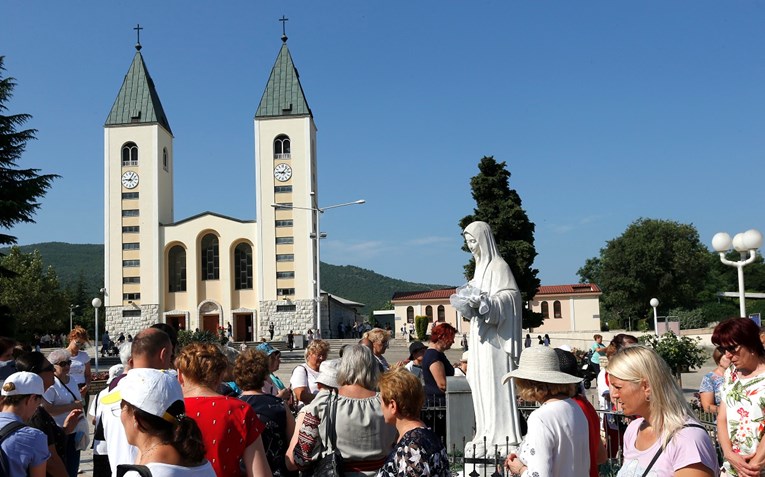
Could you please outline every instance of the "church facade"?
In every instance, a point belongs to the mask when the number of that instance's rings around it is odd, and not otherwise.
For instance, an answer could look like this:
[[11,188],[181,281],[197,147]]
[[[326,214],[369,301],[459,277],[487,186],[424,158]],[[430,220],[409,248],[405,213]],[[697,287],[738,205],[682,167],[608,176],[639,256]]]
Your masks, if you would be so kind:
[[[209,211],[177,221],[174,215],[174,172],[173,133],[138,43],[137,50],[104,126],[105,252],[105,308],[107,329],[134,333],[156,322],[165,322],[179,329],[215,330],[232,326],[235,340],[248,341],[267,336],[270,324],[274,326],[276,336],[315,328],[316,302],[320,295],[317,285],[317,224],[315,208],[318,201],[318,177],[316,151],[316,127],[287,44],[285,36],[254,117],[256,183],[253,203],[257,220],[240,220]],[[325,302],[321,312],[323,331],[331,328]]]

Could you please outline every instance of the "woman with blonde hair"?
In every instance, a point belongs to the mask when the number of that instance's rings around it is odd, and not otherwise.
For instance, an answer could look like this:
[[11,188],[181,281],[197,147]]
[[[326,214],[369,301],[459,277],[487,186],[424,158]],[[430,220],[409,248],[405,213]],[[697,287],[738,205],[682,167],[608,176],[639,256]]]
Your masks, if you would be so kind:
[[418,378],[403,368],[399,367],[384,373],[379,381],[382,412],[386,423],[396,427],[399,438],[395,448],[388,456],[383,466],[378,472],[377,477],[397,477],[402,474],[429,477],[433,476],[446,477],[450,475],[448,454],[438,435],[426,426],[420,418],[420,413],[425,397],[424,391]]
[[618,474],[619,477],[627,477],[648,475],[649,470],[654,475],[681,477],[706,477],[719,475],[719,467],[714,447],[707,433],[694,417],[668,365],[655,351],[644,346],[625,347],[609,359],[608,370],[612,398],[626,415],[640,416],[630,423],[624,435],[624,463]]
[[240,474],[240,460],[244,466],[244,473],[249,477],[256,476],[271,476],[261,437],[264,427],[253,410],[247,403],[233,397],[220,395],[217,390],[228,367],[228,360],[219,347],[208,343],[192,343],[182,349],[176,359],[175,363],[183,394],[187,414],[196,421],[202,433],[207,456],[218,477],[226,477]]
[[378,363],[381,373],[386,371],[391,367],[384,357],[384,354],[388,348],[391,335],[389,331],[379,328],[374,328],[366,333],[365,333],[364,337],[368,339],[371,344],[371,348],[374,356]]
[[326,360],[329,352],[329,342],[317,339],[311,341],[306,348],[305,353],[305,363],[296,366],[290,379],[290,386],[294,393],[296,400],[306,404],[312,402],[319,389],[315,380],[319,375],[321,363]]

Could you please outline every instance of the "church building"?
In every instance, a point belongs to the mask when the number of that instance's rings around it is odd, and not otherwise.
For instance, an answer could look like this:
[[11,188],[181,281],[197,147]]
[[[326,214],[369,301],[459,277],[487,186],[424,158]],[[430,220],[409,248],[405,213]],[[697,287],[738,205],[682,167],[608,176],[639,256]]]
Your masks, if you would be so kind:
[[[268,327],[273,324],[277,337],[294,330],[296,334],[315,327],[317,288],[317,222],[315,209],[318,202],[318,179],[316,149],[316,127],[287,44],[285,35],[254,117],[256,183],[254,202],[256,221],[235,219],[211,211],[179,220],[175,218],[173,196],[175,159],[173,131],[143,57],[140,43],[104,126],[105,252],[105,308],[107,329],[134,333],[156,322],[165,322],[179,329],[215,330],[232,326],[235,340],[246,341],[268,337]],[[331,298],[325,295],[321,313],[323,332],[331,329],[326,304]]]

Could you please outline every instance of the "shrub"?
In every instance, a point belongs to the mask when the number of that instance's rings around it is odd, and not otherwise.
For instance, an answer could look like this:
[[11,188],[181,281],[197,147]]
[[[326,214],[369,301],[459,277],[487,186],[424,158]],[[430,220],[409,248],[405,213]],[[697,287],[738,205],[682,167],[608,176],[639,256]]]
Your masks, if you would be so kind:
[[212,344],[224,345],[228,340],[225,335],[212,332],[206,330],[202,331],[196,331],[180,330],[178,333],[178,343],[179,349],[193,342],[214,343]]
[[703,328],[707,326],[707,319],[704,314],[703,309],[699,308],[691,310],[686,310],[679,308],[670,310],[669,315],[678,319],[680,325],[680,329],[688,329]]
[[659,337],[652,335],[645,335],[639,338],[640,342],[653,349],[663,358],[677,378],[682,373],[702,366],[708,357],[707,354],[700,345],[701,339],[697,337],[696,339],[686,336],[678,336],[670,331]]
[[425,340],[427,332],[428,325],[430,321],[428,317],[419,315],[421,316],[415,316],[415,329],[416,335],[418,340],[421,341]]
[[652,320],[649,324],[649,320],[645,319],[640,319],[636,321],[635,325],[638,331],[645,332],[650,330],[653,323]]
[[714,322],[720,322],[731,317],[737,317],[740,311],[738,305],[728,299],[727,301],[709,303],[702,306],[701,309],[707,323]]

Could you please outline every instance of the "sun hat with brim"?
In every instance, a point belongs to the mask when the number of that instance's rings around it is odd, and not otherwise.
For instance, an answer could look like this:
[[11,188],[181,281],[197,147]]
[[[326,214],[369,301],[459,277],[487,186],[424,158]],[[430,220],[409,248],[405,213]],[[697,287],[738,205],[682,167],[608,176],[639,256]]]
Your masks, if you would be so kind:
[[268,343],[261,343],[256,346],[257,350],[262,352],[269,356],[275,353],[280,352]]
[[409,360],[411,361],[415,359],[414,355],[420,351],[428,349],[426,345],[419,341],[415,341],[409,345],[409,352],[410,350]]
[[319,373],[315,380],[318,383],[334,388],[338,388],[339,386],[337,379],[339,364],[340,360],[338,359],[325,361],[320,364]]
[[518,368],[506,374],[502,378],[502,384],[506,383],[510,378],[519,378],[538,382],[556,384],[573,384],[581,382],[582,378],[577,377],[561,372],[557,355],[554,349],[544,346],[534,346],[525,349],[522,351]]
[[6,378],[2,386],[2,396],[27,395],[43,395],[45,391],[42,378],[36,374],[31,372],[22,371],[14,373]]
[[183,404],[184,399],[181,387],[175,375],[167,371],[150,368],[135,368],[128,371],[124,378],[120,380],[115,390],[103,397],[101,402],[107,405],[116,403],[123,400],[141,410],[175,424],[178,417],[167,412],[178,400]]

